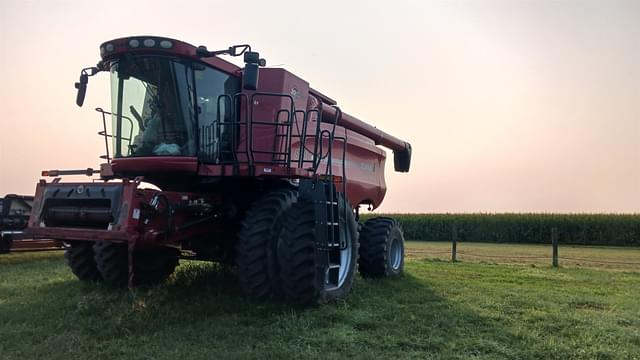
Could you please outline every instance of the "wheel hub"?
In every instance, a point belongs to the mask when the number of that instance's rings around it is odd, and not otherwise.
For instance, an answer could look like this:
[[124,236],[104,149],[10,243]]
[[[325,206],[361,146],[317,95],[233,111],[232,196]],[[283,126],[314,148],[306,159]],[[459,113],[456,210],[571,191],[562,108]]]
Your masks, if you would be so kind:
[[391,242],[390,249],[390,264],[393,270],[398,270],[401,266],[403,254],[401,241],[397,238],[394,237]]
[[330,249],[328,253],[329,259],[329,265],[325,273],[325,289],[328,290],[339,288],[344,284],[348,276],[351,265],[352,257],[352,242],[351,235],[345,224],[341,224],[339,244],[343,245]]

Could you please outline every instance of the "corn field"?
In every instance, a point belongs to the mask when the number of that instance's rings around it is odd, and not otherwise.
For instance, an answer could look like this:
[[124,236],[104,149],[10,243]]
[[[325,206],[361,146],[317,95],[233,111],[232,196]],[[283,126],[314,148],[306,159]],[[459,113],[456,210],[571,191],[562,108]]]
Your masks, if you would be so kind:
[[472,242],[517,243],[550,243],[551,233],[552,228],[557,227],[559,242],[563,244],[640,246],[640,214],[500,214],[491,214],[478,213],[474,214],[364,214],[360,217],[362,222],[374,216],[387,216],[395,218],[401,223],[406,238],[411,240],[432,241],[446,241],[451,239],[454,223],[458,230],[458,240]]

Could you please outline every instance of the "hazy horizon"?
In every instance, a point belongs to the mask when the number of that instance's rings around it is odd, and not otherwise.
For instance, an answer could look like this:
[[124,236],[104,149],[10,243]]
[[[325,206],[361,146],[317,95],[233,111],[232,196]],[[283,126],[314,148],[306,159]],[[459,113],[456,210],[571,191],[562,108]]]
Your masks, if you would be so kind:
[[27,1],[5,1],[0,4],[0,76],[4,85],[0,91],[0,197],[7,193],[32,194],[42,169],[97,168],[105,143],[97,134],[102,125],[96,107],[110,108],[109,81],[105,73],[91,78],[84,107],[76,107],[74,83],[83,67],[92,66],[99,60],[99,43],[116,37],[144,34],[167,36],[212,49],[225,48],[232,44],[249,43],[267,59],[268,65],[280,65],[309,82],[311,86],[337,100],[344,111],[411,143],[414,151],[410,173],[393,173],[392,151],[387,151],[387,195],[378,212],[467,212],[640,213],[640,1],[400,1],[392,3],[324,1],[321,6],[302,6],[300,2],[256,3],[193,0],[188,8],[172,2],[80,2],[54,0],[45,2]]

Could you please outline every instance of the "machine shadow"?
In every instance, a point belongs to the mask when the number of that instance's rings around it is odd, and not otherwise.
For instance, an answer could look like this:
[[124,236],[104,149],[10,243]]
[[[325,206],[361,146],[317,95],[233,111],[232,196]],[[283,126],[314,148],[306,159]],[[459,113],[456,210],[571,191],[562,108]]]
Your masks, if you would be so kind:
[[[282,343],[306,333],[321,334],[330,341],[339,341],[331,337],[348,331],[350,344],[373,349],[380,346],[376,339],[384,338],[389,344],[413,353],[444,354],[491,354],[509,357],[507,347],[519,341],[497,322],[480,316],[467,307],[438,294],[428,282],[409,273],[394,279],[370,280],[357,277],[353,291],[347,299],[336,303],[304,309],[274,302],[259,302],[244,298],[237,285],[237,278],[233,271],[216,264],[188,262],[179,267],[175,275],[165,284],[158,286],[115,290],[100,284],[85,284],[73,279],[27,288],[22,296],[26,300],[14,303],[10,301],[0,306],[1,317],[15,323],[42,328],[57,328],[61,321],[73,321],[74,327],[84,333],[102,332],[107,337],[126,332],[130,334],[141,334],[151,327],[159,335],[154,346],[160,349],[168,345],[161,340],[166,337],[192,336],[195,331],[200,335],[192,341],[223,336],[235,343],[243,343],[250,349],[272,342]],[[18,337],[19,333],[8,335]]]
[[436,291],[429,282],[408,273],[396,278],[384,279],[364,279],[357,275],[352,293],[344,300],[329,304],[303,308],[275,301],[256,301],[244,298],[238,286],[235,273],[223,267],[212,265],[181,269],[171,283],[166,286],[168,303],[178,305],[187,312],[183,315],[195,322],[209,323],[216,318],[240,317],[243,327],[269,328],[276,327],[278,331],[263,332],[259,338],[245,338],[244,331],[230,332],[237,337],[236,341],[245,341],[250,348],[269,342],[280,342],[285,338],[295,337],[298,332],[308,332],[311,323],[312,333],[328,337],[325,341],[340,341],[327,334],[347,331],[351,334],[350,341],[368,347],[375,348],[379,346],[376,339],[385,338],[409,352],[451,354],[470,354],[477,357],[486,354],[510,357],[511,353],[509,347],[526,339],[515,336],[503,325],[496,321],[482,316],[467,306],[447,298]]

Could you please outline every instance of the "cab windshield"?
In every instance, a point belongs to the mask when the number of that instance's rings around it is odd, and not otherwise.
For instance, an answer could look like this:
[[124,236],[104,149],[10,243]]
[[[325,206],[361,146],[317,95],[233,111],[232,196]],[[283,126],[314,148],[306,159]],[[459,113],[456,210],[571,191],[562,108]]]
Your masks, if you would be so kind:
[[194,89],[192,68],[188,62],[173,58],[154,56],[125,56],[119,60],[111,63],[111,78],[113,125],[113,141],[114,157],[163,156],[196,156],[196,142],[197,120],[195,114]]

